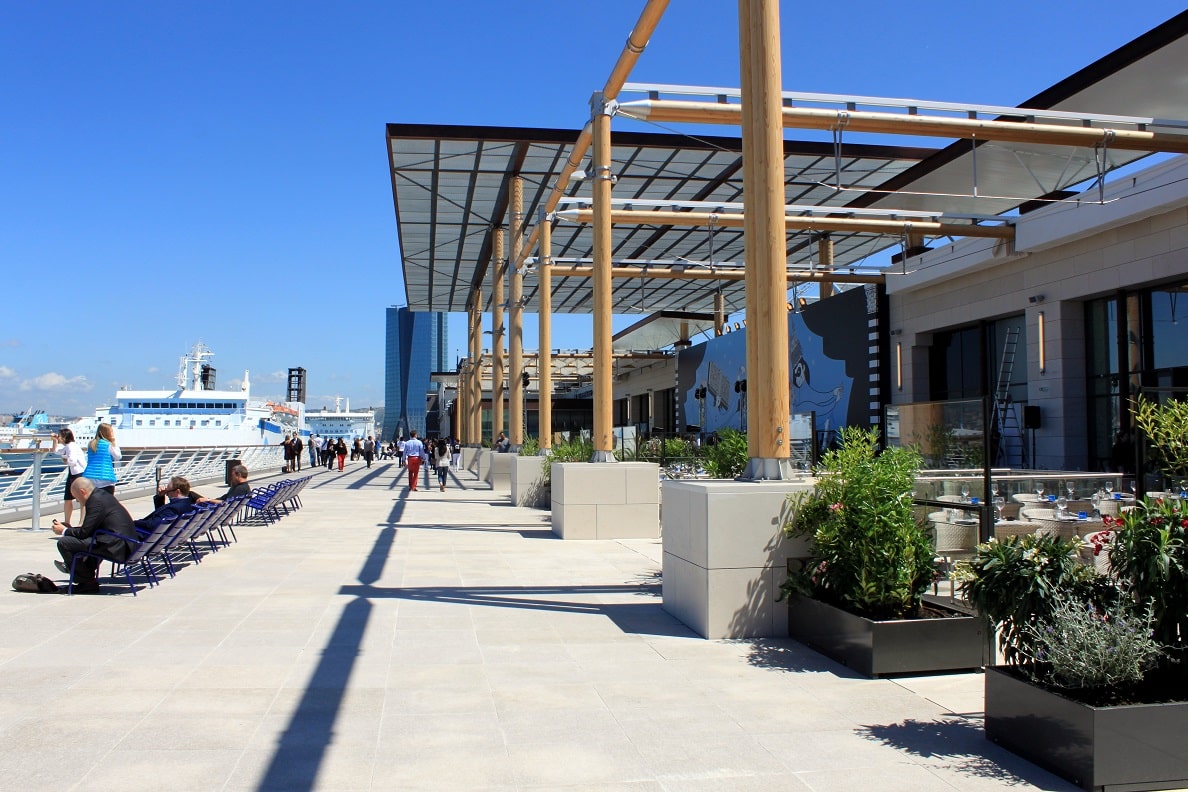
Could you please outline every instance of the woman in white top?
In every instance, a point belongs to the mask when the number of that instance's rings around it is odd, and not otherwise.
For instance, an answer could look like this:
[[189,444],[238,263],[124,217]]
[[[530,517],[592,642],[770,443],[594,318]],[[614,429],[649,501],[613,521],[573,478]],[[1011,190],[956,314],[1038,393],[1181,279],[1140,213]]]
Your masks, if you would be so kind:
[[447,441],[443,438],[440,438],[434,443],[432,457],[433,463],[437,473],[440,490],[444,492],[452,455],[450,447]]
[[73,433],[68,427],[52,435],[53,444],[52,452],[61,457],[67,466],[67,475],[64,492],[64,523],[70,525],[74,503],[71,487],[73,481],[81,475],[87,466],[87,457],[83,449],[75,441]]

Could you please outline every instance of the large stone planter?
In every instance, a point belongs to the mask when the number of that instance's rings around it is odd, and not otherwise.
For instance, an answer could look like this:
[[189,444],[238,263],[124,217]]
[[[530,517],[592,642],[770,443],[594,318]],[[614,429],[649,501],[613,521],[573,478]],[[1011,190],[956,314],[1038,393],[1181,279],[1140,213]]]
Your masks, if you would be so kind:
[[1089,790],[1152,790],[1188,788],[1188,745],[1183,736],[1188,733],[1188,702],[1098,707],[1088,706],[1045,689],[998,667],[987,667],[985,678],[985,729],[987,738],[1028,760]]
[[787,577],[788,559],[808,554],[805,540],[786,537],[782,530],[788,494],[810,490],[811,481],[664,480],[663,484],[663,608],[704,638],[787,637],[787,618],[783,604],[777,601],[780,585]]
[[660,534],[659,507],[659,466],[653,463],[631,462],[608,463],[551,463],[551,503],[553,532],[564,540],[596,540],[630,538],[658,538]]
[[551,489],[546,485],[544,472],[542,466],[545,458],[537,456],[525,456],[513,455],[511,460],[510,477],[510,498],[513,506],[548,508],[551,504]]
[[822,602],[794,594],[789,599],[788,624],[789,636],[866,676],[917,674],[977,668],[984,664],[988,646],[985,619],[952,612],[952,617],[874,621]]

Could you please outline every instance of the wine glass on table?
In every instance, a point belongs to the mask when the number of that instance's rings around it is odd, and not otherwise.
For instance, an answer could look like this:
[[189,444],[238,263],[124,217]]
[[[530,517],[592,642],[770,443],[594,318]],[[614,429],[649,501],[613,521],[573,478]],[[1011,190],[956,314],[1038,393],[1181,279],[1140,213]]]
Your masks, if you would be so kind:
[[1106,481],[1104,486],[1107,497],[1112,499],[1114,490],[1114,481],[1111,479]]
[[1068,500],[1075,500],[1075,482],[1071,480],[1066,482],[1066,488],[1068,495]]
[[963,482],[960,487],[960,491],[962,502],[969,503],[970,492],[970,488],[968,483]]
[[1001,522],[1003,519],[1003,512],[1005,505],[1005,498],[1001,495],[996,494],[994,497],[993,502],[996,512],[997,521]]
[[1043,501],[1043,496],[1045,489],[1043,482],[1036,482],[1034,486],[1035,491],[1037,496],[1037,501]]
[[1056,517],[1063,517],[1067,516],[1067,499],[1063,496],[1059,496],[1056,501]]

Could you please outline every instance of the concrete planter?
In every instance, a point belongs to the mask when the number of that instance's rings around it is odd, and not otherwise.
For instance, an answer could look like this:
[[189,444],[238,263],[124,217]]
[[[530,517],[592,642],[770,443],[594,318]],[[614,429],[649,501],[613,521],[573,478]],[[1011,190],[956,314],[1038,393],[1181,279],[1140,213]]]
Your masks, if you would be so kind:
[[1188,731],[1188,702],[1179,702],[1102,707],[1089,706],[1038,686],[1004,669],[988,666],[985,677],[985,729],[987,738],[1024,758],[1088,790],[1162,790],[1188,787],[1188,748],[1183,738]]
[[632,462],[609,463],[551,463],[551,504],[553,532],[565,540],[598,540],[628,538],[658,538],[660,534],[659,507],[659,469],[657,464]]
[[983,618],[954,613],[952,617],[876,621],[852,614],[842,609],[807,597],[792,595],[789,599],[788,624],[789,636],[866,676],[917,674],[977,668],[983,665],[987,649],[986,623]]
[[551,504],[551,487],[547,485],[542,465],[545,458],[537,456],[528,457],[515,455],[511,458],[510,477],[510,493],[512,505],[527,507],[549,508]]

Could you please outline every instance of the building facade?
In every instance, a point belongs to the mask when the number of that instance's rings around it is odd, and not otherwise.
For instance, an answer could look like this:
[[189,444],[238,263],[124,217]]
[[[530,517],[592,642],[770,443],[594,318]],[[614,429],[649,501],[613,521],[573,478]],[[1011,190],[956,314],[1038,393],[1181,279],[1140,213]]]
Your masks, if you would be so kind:
[[451,366],[446,357],[448,346],[447,314],[440,312],[415,312],[406,307],[392,305],[386,309],[385,403],[382,437],[385,441],[408,435],[413,428],[421,434],[437,431],[440,415],[430,415],[427,404],[444,404],[443,396],[431,382],[431,374],[448,370]]
[[1095,189],[1018,217],[1014,249],[965,238],[912,259],[911,272],[888,281],[892,349],[892,403],[938,402],[1003,393],[1018,410],[1017,423],[1028,433],[1027,456],[1009,465],[1047,469],[1131,471],[1134,463],[1134,429],[1130,417],[1131,400],[1140,394],[1158,400],[1188,393],[1188,334],[1178,322],[1188,319],[1188,157],[1176,157],[1109,184],[1101,197]]

